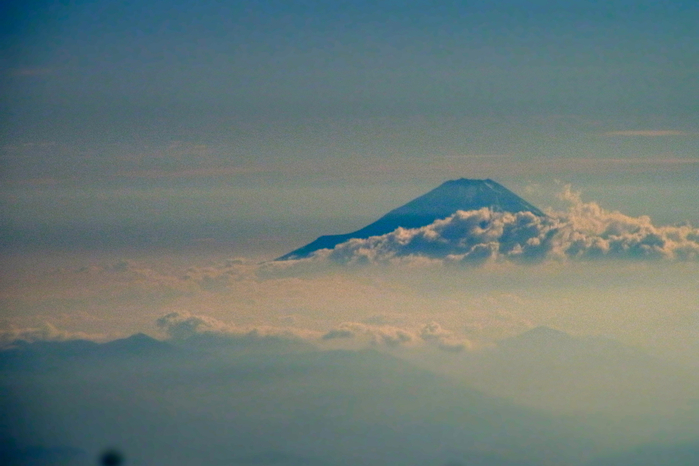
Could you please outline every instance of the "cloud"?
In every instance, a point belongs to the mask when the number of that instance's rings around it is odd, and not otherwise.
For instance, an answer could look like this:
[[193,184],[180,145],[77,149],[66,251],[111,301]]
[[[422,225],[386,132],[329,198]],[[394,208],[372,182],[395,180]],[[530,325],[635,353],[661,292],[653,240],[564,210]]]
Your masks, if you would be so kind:
[[16,77],[27,77],[44,76],[52,74],[55,72],[55,69],[46,67],[21,67],[10,70],[10,75]]
[[655,137],[678,136],[685,136],[689,134],[683,131],[671,130],[627,130],[625,131],[612,131],[603,133],[607,136],[638,137],[636,136],[645,137]]
[[356,322],[344,322],[337,327],[324,334],[322,340],[347,339],[351,339],[361,337],[368,338],[371,343],[377,345],[384,345],[394,347],[415,342],[417,339],[415,334],[397,327],[372,325]]
[[142,292],[156,292],[172,295],[190,295],[201,291],[212,292],[223,292],[234,283],[256,279],[258,265],[245,259],[232,258],[213,265],[188,267],[182,272],[173,273],[170,269],[158,270],[147,264],[131,260],[121,260],[103,265],[92,265],[79,267],[73,270],[59,269],[54,270],[53,274],[62,275],[71,272],[83,283],[88,280],[110,284],[120,283],[127,284],[132,288],[137,288]]
[[487,208],[471,211],[459,211],[447,218],[436,221],[430,225],[415,229],[400,228],[389,234],[362,239],[352,239],[330,250],[319,250],[311,259],[343,264],[393,263],[429,259],[440,260],[444,263],[463,263],[475,265],[496,261],[539,262],[546,260],[588,260],[604,258],[637,259],[695,260],[699,258],[699,230],[690,225],[668,226],[655,226],[647,216],[631,217],[615,211],[607,211],[595,203],[581,202],[580,195],[567,187],[560,197],[571,205],[567,212],[551,212],[546,216],[538,216],[530,212],[509,213],[492,211]]
[[344,322],[324,333],[311,330],[287,327],[259,326],[246,327],[236,326],[208,316],[196,315],[186,312],[172,312],[157,319],[156,324],[170,339],[181,341],[204,335],[224,337],[261,339],[268,338],[301,341],[316,343],[338,340],[352,340],[359,343],[392,348],[424,344],[433,345],[442,350],[450,352],[458,352],[471,347],[471,343],[466,339],[458,337],[434,321],[415,329],[386,325],[375,325],[359,322]]
[[233,333],[236,329],[216,319],[206,316],[201,316],[193,315],[187,312],[172,312],[161,317],[156,320],[157,327],[165,331],[170,338],[178,340],[186,339],[196,335],[205,333],[218,334]]
[[451,332],[441,327],[441,325],[435,322],[430,322],[423,327],[420,332],[420,336],[424,341],[434,343],[442,350],[453,352],[458,352],[471,347],[470,341],[458,338]]
[[103,335],[91,334],[83,332],[72,332],[64,329],[60,329],[48,322],[45,322],[36,327],[19,327],[10,323],[4,323],[0,328],[0,348],[11,346],[13,342],[20,341],[30,342],[43,341],[63,341],[79,339],[88,340],[99,340],[103,338]]
[[445,329],[435,322],[431,322],[416,331],[387,325],[374,325],[357,322],[345,322],[321,336],[323,340],[353,339],[363,339],[374,345],[394,347],[423,343],[434,344],[440,349],[452,352],[460,351],[471,346],[469,340],[457,338],[452,332]]
[[186,312],[172,312],[162,316],[156,320],[156,325],[168,335],[172,340],[185,340],[200,335],[206,335],[236,337],[244,337],[256,339],[271,338],[280,338],[294,340],[318,338],[320,333],[309,330],[268,326],[236,326],[208,316],[196,315]]
[[[344,322],[326,332],[288,326],[284,327],[263,325],[249,326],[240,326],[208,316],[195,314],[185,311],[167,313],[156,319],[155,324],[170,340],[183,341],[202,336],[210,336],[235,339],[289,341],[312,343],[335,340],[353,340],[359,343],[393,348],[408,345],[429,344],[450,352],[457,352],[472,346],[468,340],[456,336],[434,321],[417,328],[405,328],[388,325],[375,325],[359,322]],[[80,332],[73,332],[61,329],[48,322],[36,327],[21,328],[5,321],[0,328],[0,349],[12,346],[13,342],[20,341],[32,342],[41,341],[65,341],[78,339],[95,341],[104,340],[105,336]]]
[[211,167],[185,168],[168,170],[158,169],[146,169],[120,172],[114,175],[118,177],[133,178],[158,179],[198,178],[221,177],[259,173],[263,171],[263,168],[257,167]]

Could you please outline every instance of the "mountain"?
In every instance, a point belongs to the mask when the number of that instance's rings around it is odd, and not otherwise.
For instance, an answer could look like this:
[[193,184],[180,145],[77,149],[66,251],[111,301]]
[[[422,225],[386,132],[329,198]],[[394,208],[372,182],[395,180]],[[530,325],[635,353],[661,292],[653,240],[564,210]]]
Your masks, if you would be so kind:
[[494,211],[507,212],[516,212],[529,211],[543,217],[543,212],[498,183],[490,179],[476,180],[462,178],[448,181],[431,191],[388,213],[375,222],[355,232],[338,235],[325,235],[304,246],[276,259],[279,260],[290,260],[304,258],[321,249],[331,249],[340,244],[354,238],[363,239],[387,234],[399,228],[419,228],[430,224],[439,219],[446,218],[460,210],[467,211],[480,209],[486,207]]
[[25,371],[54,369],[65,366],[66,362],[87,365],[96,363],[101,366],[105,361],[129,360],[134,361],[145,358],[171,357],[179,354],[179,349],[167,342],[160,341],[144,334],[139,333],[129,337],[101,343],[85,340],[51,341],[44,341],[28,342],[19,340],[12,343],[10,347],[0,350],[0,374],[6,370],[16,370]]
[[163,355],[170,355],[174,349],[170,344],[156,339],[142,333],[137,333],[126,338],[114,340],[100,345],[99,348],[104,356],[123,357],[127,356],[136,357],[141,357]]
[[230,340],[229,351],[205,351],[171,342],[181,350],[164,357],[149,352],[135,357],[131,349],[158,347],[149,337],[140,335],[94,346],[88,357],[75,357],[74,351],[58,356],[56,348],[72,346],[66,342],[32,347],[38,357],[52,358],[51,365],[4,367],[0,371],[0,434],[0,464],[84,465],[107,445],[122,451],[130,464],[277,466],[322,465],[335,466],[396,464],[406,466],[440,465],[521,466],[571,464],[595,446],[584,425],[493,398],[392,355],[375,350],[350,351],[342,350],[291,352],[282,347],[252,352]]
[[463,369],[474,387],[484,392],[512,400],[522,405],[564,412],[647,414],[687,412],[694,405],[699,388],[699,377],[689,368],[674,365],[643,351],[608,338],[589,336],[575,336],[545,326],[541,326],[499,342],[496,347],[474,353]]
[[643,445],[631,451],[602,459],[598,459],[589,463],[589,466],[696,466],[699,462],[699,441],[665,445]]

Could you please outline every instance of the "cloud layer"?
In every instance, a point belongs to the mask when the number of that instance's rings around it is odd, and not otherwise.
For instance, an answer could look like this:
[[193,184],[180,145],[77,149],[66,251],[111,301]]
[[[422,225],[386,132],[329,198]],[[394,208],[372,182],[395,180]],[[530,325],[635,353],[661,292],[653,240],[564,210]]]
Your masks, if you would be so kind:
[[288,327],[258,326],[246,327],[233,325],[208,316],[196,315],[184,311],[169,313],[157,319],[156,323],[157,327],[164,331],[168,337],[174,340],[185,340],[200,335],[206,335],[251,338],[255,339],[270,338],[281,338],[295,340],[316,338],[319,334],[310,330],[298,329]]
[[610,131],[603,134],[610,136],[615,136],[634,137],[638,136],[643,137],[654,137],[677,136],[685,136],[689,134],[683,131],[673,130],[625,130],[621,131]]
[[157,319],[156,324],[172,340],[186,340],[197,336],[208,335],[222,337],[255,339],[259,340],[269,338],[274,339],[303,340],[310,343],[318,344],[335,340],[353,340],[361,344],[368,344],[374,346],[396,347],[410,345],[429,344],[446,351],[457,352],[471,347],[471,342],[459,337],[436,322],[430,322],[418,328],[405,328],[388,325],[376,325],[360,322],[344,322],[324,333],[311,330],[288,327],[259,326],[253,327],[241,327],[204,315],[196,315],[186,312],[171,312]]
[[471,347],[471,343],[466,339],[457,337],[453,332],[445,329],[439,324],[435,322],[428,323],[418,329],[401,328],[387,325],[374,325],[357,322],[345,322],[323,335],[322,340],[355,339],[364,340],[373,345],[384,345],[390,347],[395,347],[403,345],[412,345],[424,343],[431,344],[445,351],[457,352]]
[[353,239],[330,250],[316,252],[314,259],[326,259],[338,263],[389,263],[402,260],[419,258],[440,259],[446,262],[478,264],[491,261],[539,262],[548,259],[597,259],[601,258],[638,259],[695,260],[699,257],[699,230],[689,225],[669,226],[655,226],[647,216],[631,217],[615,211],[607,211],[595,203],[582,203],[579,195],[567,188],[561,196],[572,204],[567,212],[550,212],[545,218],[529,212],[512,213],[491,211],[487,208],[471,211],[459,211],[451,216],[424,227],[415,229],[400,228],[391,233],[366,239]]
[[33,342],[42,341],[64,341],[80,339],[83,340],[98,340],[103,339],[104,335],[91,334],[83,332],[74,332],[59,328],[49,322],[44,322],[40,325],[35,327],[19,327],[8,322],[4,322],[0,327],[0,349],[10,346],[17,341]]

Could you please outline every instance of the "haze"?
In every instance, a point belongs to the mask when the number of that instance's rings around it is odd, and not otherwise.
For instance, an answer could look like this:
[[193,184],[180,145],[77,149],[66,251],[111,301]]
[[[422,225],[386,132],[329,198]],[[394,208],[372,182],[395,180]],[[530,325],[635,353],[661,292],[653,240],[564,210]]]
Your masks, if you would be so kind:
[[[234,2],[149,0],[136,3],[11,1],[0,6],[0,408],[0,463],[92,465],[106,448],[118,448],[127,464],[346,465],[699,465],[699,109],[696,83],[699,9],[689,1],[584,1],[569,5],[549,1],[455,2]],[[349,242],[298,261],[273,261],[319,237],[356,231],[444,182],[461,178],[494,180],[546,213],[546,217],[481,210],[463,211],[426,227]]]

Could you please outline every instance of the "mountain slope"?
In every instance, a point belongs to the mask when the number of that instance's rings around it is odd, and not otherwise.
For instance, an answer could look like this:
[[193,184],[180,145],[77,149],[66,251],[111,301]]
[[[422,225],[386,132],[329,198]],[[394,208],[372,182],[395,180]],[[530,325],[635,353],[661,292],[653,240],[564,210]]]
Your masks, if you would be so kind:
[[490,394],[513,400],[522,405],[559,412],[620,413],[627,415],[669,416],[692,409],[699,389],[699,377],[689,368],[674,365],[637,349],[607,338],[597,337],[577,337],[558,330],[541,326],[502,341],[494,348],[474,353],[464,369],[476,388]]
[[[86,465],[82,457],[93,457],[106,445],[112,445],[127,454],[128,464],[209,465],[322,465],[335,466],[396,464],[405,466],[442,465],[519,466],[571,464],[596,446],[595,437],[586,434],[585,425],[490,397],[396,357],[375,350],[287,352],[285,348],[249,350],[230,338],[228,351],[202,351],[181,341],[160,342],[170,349],[166,355],[146,353],[135,360],[132,351],[112,352],[113,346],[139,348],[154,342],[138,336],[93,346],[89,357],[74,357],[74,350],[59,358],[57,349],[73,346],[69,341],[35,347],[34,354],[55,357],[51,367],[0,367],[0,410],[11,414],[0,419],[0,464],[35,464],[29,456],[42,451],[48,460],[64,460],[55,453],[66,452],[66,465]],[[2,439],[12,439],[14,443],[4,446]],[[106,346],[110,351],[93,351]],[[0,361],[8,352],[0,351]]]
[[339,235],[328,235],[319,237],[314,241],[277,259],[278,260],[290,260],[304,258],[321,249],[330,249],[352,238],[364,239],[389,233],[400,227],[407,228],[419,228],[430,224],[439,219],[445,218],[460,210],[476,210],[486,207],[494,211],[513,212],[529,211],[542,216],[543,212],[493,180],[474,180],[462,178],[448,181],[431,191],[388,213],[375,222],[355,232]]

